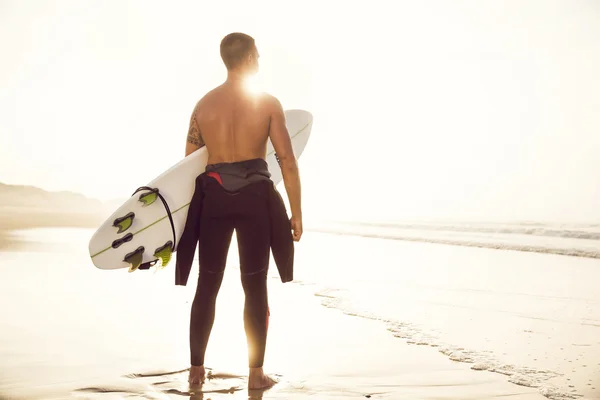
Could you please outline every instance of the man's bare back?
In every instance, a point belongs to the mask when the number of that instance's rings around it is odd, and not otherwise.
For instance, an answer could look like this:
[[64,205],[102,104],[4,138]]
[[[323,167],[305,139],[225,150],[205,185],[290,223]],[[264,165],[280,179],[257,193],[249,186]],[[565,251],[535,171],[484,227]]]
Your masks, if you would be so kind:
[[270,134],[271,119],[283,121],[283,133],[287,134],[284,117],[277,100],[273,97],[263,93],[257,94],[249,92],[244,86],[242,82],[231,81],[223,84],[214,89],[207,94],[197,103],[190,121],[190,127],[186,155],[194,151],[196,146],[206,145],[209,152],[208,164],[236,162],[257,158],[265,159],[267,144]]

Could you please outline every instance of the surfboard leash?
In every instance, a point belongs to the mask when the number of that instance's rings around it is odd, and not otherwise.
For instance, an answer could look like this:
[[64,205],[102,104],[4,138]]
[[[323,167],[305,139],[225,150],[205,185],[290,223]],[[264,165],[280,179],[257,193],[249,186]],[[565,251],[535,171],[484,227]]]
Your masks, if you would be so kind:
[[[160,192],[158,188],[153,188],[146,186],[142,186],[137,189],[132,195],[133,196],[139,192],[145,190],[150,192],[141,195],[139,200],[148,205],[152,204],[156,200],[151,197],[157,196],[162,202],[170,222],[173,237],[173,241],[171,246],[171,253],[176,249],[176,234],[173,220],[169,205]],[[155,264],[159,260],[155,260],[140,265],[137,269],[148,269]],[[164,245],[163,248],[157,249],[157,253],[164,251]],[[150,200],[146,200],[149,196]]]

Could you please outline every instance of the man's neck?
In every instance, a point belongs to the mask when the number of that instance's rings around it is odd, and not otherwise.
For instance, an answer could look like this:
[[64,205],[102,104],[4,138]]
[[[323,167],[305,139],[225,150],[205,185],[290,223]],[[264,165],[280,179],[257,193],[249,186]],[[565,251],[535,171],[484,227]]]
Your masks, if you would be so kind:
[[243,86],[245,83],[247,79],[247,75],[239,72],[235,72],[229,71],[231,72],[228,72],[226,83],[233,86]]

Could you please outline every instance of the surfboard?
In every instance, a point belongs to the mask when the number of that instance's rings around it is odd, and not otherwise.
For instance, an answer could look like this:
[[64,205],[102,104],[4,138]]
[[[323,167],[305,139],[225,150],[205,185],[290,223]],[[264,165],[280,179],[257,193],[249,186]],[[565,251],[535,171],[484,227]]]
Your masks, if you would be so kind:
[[[133,195],[123,204],[98,228],[89,241],[89,253],[93,263],[97,268],[108,270],[127,268],[132,272],[138,269],[146,269],[152,266],[163,268],[169,263],[184,229],[190,202],[194,192],[196,177],[204,172],[208,157],[206,146],[189,155],[147,184],[137,189]],[[307,110],[285,110],[286,125],[291,138],[295,155],[297,159],[303,152],[311,133],[313,117]],[[274,185],[282,181],[282,174],[278,159],[272,144],[269,139],[266,158]]]

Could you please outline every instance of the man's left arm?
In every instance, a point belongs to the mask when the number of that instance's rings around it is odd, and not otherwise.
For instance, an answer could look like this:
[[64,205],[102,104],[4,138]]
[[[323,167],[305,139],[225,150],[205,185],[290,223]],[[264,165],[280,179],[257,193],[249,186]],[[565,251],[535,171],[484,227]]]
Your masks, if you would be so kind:
[[197,106],[196,106],[190,120],[189,128],[187,138],[185,152],[186,157],[197,150],[205,146],[205,144],[202,138],[196,116],[197,110]]

